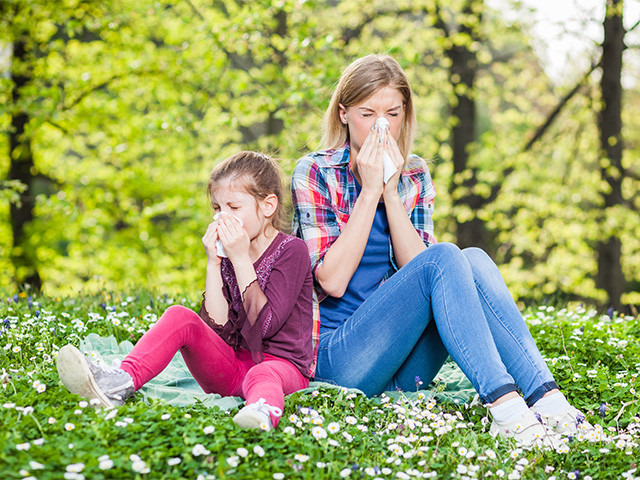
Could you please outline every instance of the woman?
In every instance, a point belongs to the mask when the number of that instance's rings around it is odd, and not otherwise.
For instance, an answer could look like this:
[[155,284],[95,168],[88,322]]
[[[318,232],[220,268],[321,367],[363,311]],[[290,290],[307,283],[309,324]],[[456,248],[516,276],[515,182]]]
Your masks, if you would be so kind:
[[[309,249],[321,321],[316,379],[357,388],[372,396],[393,389],[413,390],[417,377],[429,384],[449,355],[460,366],[492,413],[491,433],[527,444],[537,443],[552,444],[550,433],[576,434],[578,428],[590,427],[582,414],[565,400],[537,348],[494,262],[478,248],[460,249],[452,244],[436,243],[431,217],[435,192],[425,161],[410,153],[416,124],[410,84],[401,66],[390,56],[370,55],[355,61],[344,70],[324,117],[324,150],[300,158],[293,173],[294,233],[302,238]],[[384,163],[392,163],[385,173]]]

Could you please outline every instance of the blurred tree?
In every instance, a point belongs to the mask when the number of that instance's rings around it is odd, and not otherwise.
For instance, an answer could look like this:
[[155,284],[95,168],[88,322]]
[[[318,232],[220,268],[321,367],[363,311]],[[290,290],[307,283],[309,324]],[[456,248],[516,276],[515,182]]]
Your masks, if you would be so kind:
[[479,64],[477,57],[480,42],[486,41],[482,37],[484,4],[484,0],[464,0],[461,4],[451,2],[456,11],[444,10],[436,0],[434,13],[436,18],[435,23],[442,31],[445,37],[444,53],[449,60],[449,80],[454,94],[450,95],[451,113],[451,141],[453,172],[449,186],[453,210],[475,212],[470,217],[456,216],[456,243],[462,248],[477,246],[489,252],[493,250],[486,225],[476,213],[495,199],[499,186],[495,184],[490,195],[481,195],[476,188],[478,184],[478,170],[471,165],[470,158],[477,147],[478,135],[477,128],[478,120],[476,110],[476,81]]
[[[262,149],[279,157],[287,179],[297,157],[317,148],[322,115],[341,69],[356,57],[375,52],[391,53],[404,67],[414,86],[419,124],[414,151],[428,158],[438,192],[435,216],[438,239],[479,244],[495,253],[515,296],[538,301],[559,291],[575,299],[606,300],[595,286],[598,195],[586,192],[601,192],[596,127],[593,117],[595,87],[585,80],[524,153],[522,148],[562,99],[539,66],[526,33],[527,14],[508,22],[482,0],[412,0],[384,1],[287,0],[273,1],[141,0],[137,2],[72,0],[56,3],[15,0],[2,3],[0,38],[0,68],[13,73],[0,81],[0,129],[7,134],[0,140],[0,214],[0,268],[15,276],[6,252],[12,240],[9,206],[28,185],[10,178],[9,135],[15,113],[26,112],[25,134],[32,153],[32,220],[23,226],[23,250],[33,261],[46,289],[57,293],[79,288],[124,288],[137,283],[173,291],[192,290],[203,284],[201,235],[210,217],[204,191],[209,170],[217,161],[240,149]],[[639,220],[628,208],[606,218],[624,225],[621,238],[622,266],[627,279],[640,279],[640,241],[630,233]],[[638,152],[638,109],[623,110],[622,134],[625,138],[623,195],[637,204],[628,152]],[[26,61],[3,65],[2,53],[23,29],[28,40]],[[14,89],[16,75],[27,72],[31,78],[22,88]],[[3,275],[0,285],[9,286]]]
[[601,105],[598,112],[597,122],[600,135],[600,147],[601,151],[600,170],[604,188],[601,194],[603,202],[602,216],[600,222],[600,238],[596,245],[598,263],[597,286],[607,292],[609,302],[617,311],[621,309],[621,298],[625,288],[625,280],[621,263],[621,242],[618,225],[609,226],[606,218],[618,209],[624,208],[628,201],[624,198],[622,185],[625,178],[625,169],[622,164],[623,152],[623,139],[621,135],[622,123],[622,59],[624,47],[623,0],[606,0],[606,11],[603,24],[604,34],[601,65],[602,73],[600,84],[601,96]]

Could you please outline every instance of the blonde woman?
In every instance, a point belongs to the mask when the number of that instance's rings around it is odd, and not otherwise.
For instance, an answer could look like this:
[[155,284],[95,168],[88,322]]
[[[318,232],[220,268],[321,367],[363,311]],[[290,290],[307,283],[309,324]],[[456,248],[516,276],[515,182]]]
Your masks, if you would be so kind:
[[321,321],[316,379],[362,389],[368,396],[395,389],[414,390],[418,381],[429,384],[450,354],[493,413],[492,434],[515,438],[518,442],[553,444],[551,433],[575,434],[578,428],[589,427],[584,416],[567,402],[546,365],[494,262],[478,248],[461,249],[450,243],[437,243],[433,233],[432,213],[435,190],[425,161],[410,153],[416,124],[412,92],[407,76],[398,63],[390,56],[370,55],[356,60],[344,70],[324,117],[324,150],[300,158],[293,174],[294,232],[304,240],[309,250]]

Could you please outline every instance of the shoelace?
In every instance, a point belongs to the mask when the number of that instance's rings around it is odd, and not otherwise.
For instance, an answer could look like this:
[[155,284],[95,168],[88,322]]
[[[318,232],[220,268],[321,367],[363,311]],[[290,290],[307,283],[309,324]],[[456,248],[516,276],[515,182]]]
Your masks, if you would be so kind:
[[279,407],[269,405],[264,398],[260,398],[258,401],[253,404],[255,408],[265,412],[273,415],[276,417],[281,417],[283,412]]
[[[133,387],[134,385],[132,379],[129,379],[122,384],[120,384],[108,389],[104,389],[103,391],[108,397],[120,400],[124,400],[123,399],[122,395],[117,393],[129,387]],[[96,370],[103,374],[112,375],[110,376],[120,375],[119,367],[105,365],[101,363],[94,362],[87,358],[87,361],[91,367]]]

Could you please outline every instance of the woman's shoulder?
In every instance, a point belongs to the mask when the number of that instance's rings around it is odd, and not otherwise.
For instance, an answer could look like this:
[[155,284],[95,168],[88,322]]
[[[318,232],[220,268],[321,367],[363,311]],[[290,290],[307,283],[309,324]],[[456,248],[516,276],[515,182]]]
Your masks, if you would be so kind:
[[321,150],[309,153],[298,160],[295,169],[297,171],[308,171],[314,169],[326,167],[336,166],[349,163],[349,154],[350,150],[348,144],[345,144],[344,146],[337,148],[326,150]]
[[429,174],[429,171],[427,163],[424,159],[414,154],[410,154],[407,159],[403,173],[406,175],[420,175]]

